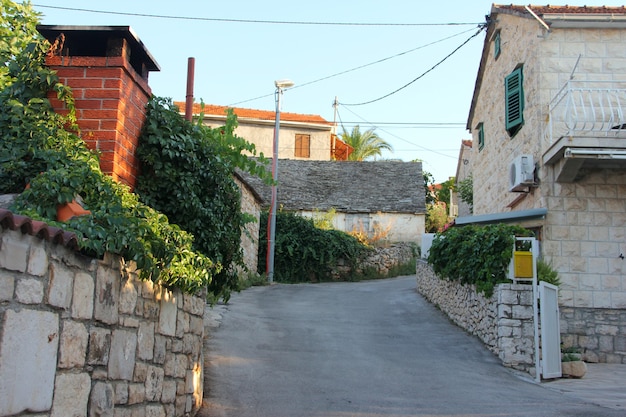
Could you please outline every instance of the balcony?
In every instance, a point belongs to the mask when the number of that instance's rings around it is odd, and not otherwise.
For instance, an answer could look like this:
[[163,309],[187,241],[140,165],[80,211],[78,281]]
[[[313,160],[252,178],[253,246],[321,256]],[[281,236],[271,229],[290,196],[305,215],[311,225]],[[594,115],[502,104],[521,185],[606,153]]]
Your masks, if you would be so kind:
[[580,178],[587,169],[603,168],[626,169],[626,82],[606,81],[569,81],[557,94],[550,103],[549,110],[548,131],[550,146],[543,156],[544,163],[557,166],[557,182],[573,182]]

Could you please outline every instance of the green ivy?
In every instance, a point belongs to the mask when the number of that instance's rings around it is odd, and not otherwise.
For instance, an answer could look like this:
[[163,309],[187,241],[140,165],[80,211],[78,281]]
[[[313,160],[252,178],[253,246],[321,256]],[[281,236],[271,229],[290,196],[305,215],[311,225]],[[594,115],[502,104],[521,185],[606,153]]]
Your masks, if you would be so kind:
[[515,236],[529,236],[530,232],[522,227],[509,225],[498,224],[496,225],[455,227],[435,236],[429,254],[428,261],[433,267],[434,272],[440,276],[452,280],[456,280],[462,283],[475,285],[478,291],[483,293],[488,297],[492,295],[495,285],[504,282],[509,282],[507,275],[508,268],[512,255]]
[[244,152],[255,154],[255,146],[233,134],[238,122],[231,110],[228,114],[225,125],[218,128],[211,128],[202,124],[202,116],[193,124],[182,117],[178,108],[168,99],[153,97],[147,107],[147,119],[140,138],[137,154],[142,164],[136,190],[142,201],[167,215],[169,219],[194,236],[193,248],[222,266],[221,271],[214,276],[208,289],[215,295],[227,298],[230,291],[238,288],[238,280],[234,266],[244,267],[241,245],[241,233],[251,216],[241,212],[241,193],[234,180],[235,168],[243,169],[266,179],[270,178],[264,167],[264,159],[257,160],[247,157]]
[[[300,216],[294,213],[278,211],[276,215],[274,278],[276,282],[297,282],[328,281],[333,278],[332,273],[340,259],[346,261],[353,272],[359,260],[369,249],[352,236],[339,230],[323,230],[315,227],[314,220]],[[259,240],[259,262],[258,269],[259,273],[264,273],[266,269],[267,237],[263,234]],[[267,231],[268,212],[263,212],[261,218],[260,230]]]
[[[0,193],[20,193],[12,209],[16,211],[76,233],[81,250],[96,257],[110,252],[136,262],[142,279],[149,279],[169,287],[177,287],[186,292],[194,293],[212,284],[212,277],[221,271],[221,265],[192,249],[193,236],[168,222],[164,215],[139,202],[137,196],[129,192],[128,188],[115,182],[100,171],[97,155],[89,151],[76,128],[71,90],[60,83],[55,73],[45,66],[45,55],[50,45],[36,32],[37,16],[28,2],[20,5],[7,0],[3,0],[0,15],[0,87]],[[68,223],[55,222],[57,204],[73,201],[77,196],[81,198],[92,214],[71,219]],[[54,112],[47,97],[48,91],[54,91],[70,111],[66,116]],[[24,191],[26,183],[31,186]]]

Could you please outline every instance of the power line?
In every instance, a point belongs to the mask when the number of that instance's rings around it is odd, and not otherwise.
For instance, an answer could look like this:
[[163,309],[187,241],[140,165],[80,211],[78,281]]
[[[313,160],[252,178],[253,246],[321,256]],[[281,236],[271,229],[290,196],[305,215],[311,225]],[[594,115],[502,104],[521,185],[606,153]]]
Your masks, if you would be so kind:
[[287,25],[306,25],[329,26],[361,26],[374,27],[397,26],[404,27],[411,26],[415,27],[420,26],[452,26],[475,25],[478,23],[460,22],[434,23],[377,23],[355,22],[325,22],[303,21],[288,21],[270,20],[248,19],[216,18],[187,16],[165,15],[110,11],[68,7],[33,4],[36,7],[60,10],[92,13],[116,15],[153,18],[164,19],[184,20],[207,21],[233,23],[274,24]]
[[348,111],[365,122],[367,124],[399,140],[428,152],[434,153],[439,155],[453,159],[457,159],[457,156],[451,156],[433,149],[430,149],[410,141],[394,134],[384,129],[382,129],[367,120],[350,109],[345,107],[347,111]]
[[[361,69],[398,57],[402,56],[407,54],[450,39],[457,36],[464,34],[473,30],[474,29],[463,31],[452,35],[402,52],[365,64],[346,70],[342,71],[311,81],[303,83],[289,89],[294,89],[299,88],[323,81],[332,78],[352,72]],[[233,106],[249,102],[268,97],[274,95],[272,93],[230,104],[230,106]]]
[[338,103],[344,106],[359,106],[373,103],[384,99],[390,96],[395,94],[411,85],[426,75],[437,67],[449,58],[460,49],[465,45],[472,39],[478,35],[486,28],[486,24],[481,24],[478,31],[466,40],[445,57],[423,73],[411,81],[399,88],[385,95],[369,101],[358,103]]

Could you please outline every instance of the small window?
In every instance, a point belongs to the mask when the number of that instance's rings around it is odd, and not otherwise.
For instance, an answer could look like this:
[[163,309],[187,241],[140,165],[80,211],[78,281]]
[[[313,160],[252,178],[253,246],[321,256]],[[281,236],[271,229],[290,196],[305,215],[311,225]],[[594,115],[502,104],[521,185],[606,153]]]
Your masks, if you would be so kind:
[[484,126],[482,122],[480,123],[479,123],[476,129],[477,129],[478,133],[478,147],[479,151],[482,150],[485,144],[484,130]]
[[310,135],[300,134],[296,134],[295,139],[295,157],[306,158],[310,158]]
[[496,60],[499,56],[501,52],[501,33],[499,29],[495,34],[493,39],[494,45],[494,57]]
[[505,127],[510,136],[513,137],[521,128],[524,122],[523,115],[524,105],[523,82],[523,78],[522,67],[520,66],[505,78]]

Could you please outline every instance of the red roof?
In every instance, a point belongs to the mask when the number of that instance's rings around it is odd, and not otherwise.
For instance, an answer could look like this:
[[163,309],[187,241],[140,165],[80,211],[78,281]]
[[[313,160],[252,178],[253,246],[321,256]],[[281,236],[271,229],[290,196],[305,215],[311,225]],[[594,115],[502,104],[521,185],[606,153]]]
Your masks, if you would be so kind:
[[38,237],[53,243],[60,244],[70,249],[74,250],[78,250],[78,242],[76,234],[68,232],[56,227],[50,226],[44,222],[31,219],[31,218],[13,213],[9,210],[0,208],[0,226],[12,230],[19,230],[24,234]]
[[472,148],[473,143],[472,140],[462,140],[462,145],[468,147]]
[[[275,120],[275,111],[260,110],[216,105],[204,104],[203,110],[200,103],[193,103],[193,114],[197,115],[202,112],[206,115],[211,115],[226,116],[226,113],[229,108],[233,109],[238,118],[247,118],[263,120]],[[281,120],[287,121],[318,124],[329,125],[333,124],[318,115],[301,114],[282,112],[280,114]],[[185,102],[174,102],[181,110],[185,109]]]
[[[562,6],[554,5],[527,5],[531,10],[538,15],[553,14],[622,14],[626,13],[626,7],[622,6],[574,6],[566,5]],[[524,5],[504,5],[494,4],[494,8],[505,10],[510,10],[519,12],[528,13]]]

